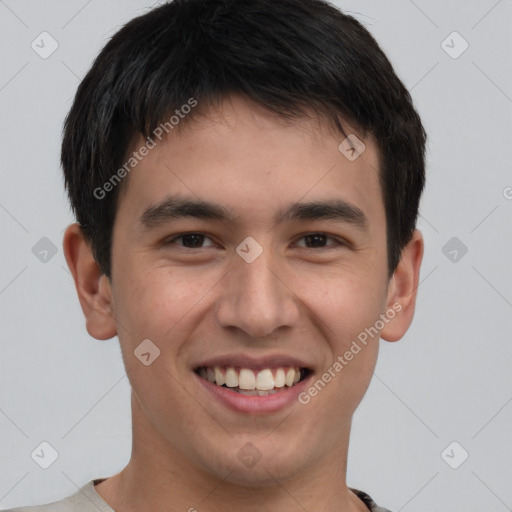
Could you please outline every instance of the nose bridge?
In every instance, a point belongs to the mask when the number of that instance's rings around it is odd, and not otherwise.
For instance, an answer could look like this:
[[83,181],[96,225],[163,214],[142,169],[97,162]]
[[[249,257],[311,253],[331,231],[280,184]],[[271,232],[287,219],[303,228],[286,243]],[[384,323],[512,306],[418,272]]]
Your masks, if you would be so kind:
[[[252,337],[260,337],[267,336],[280,327],[293,325],[298,320],[298,308],[293,294],[285,283],[285,279],[279,275],[281,266],[270,248],[264,248],[259,255],[253,260],[237,254],[232,270],[228,275],[228,282],[220,299],[220,303],[217,309],[218,321],[223,327],[235,326],[243,330]],[[249,247],[242,244],[239,249],[254,249],[249,242]]]

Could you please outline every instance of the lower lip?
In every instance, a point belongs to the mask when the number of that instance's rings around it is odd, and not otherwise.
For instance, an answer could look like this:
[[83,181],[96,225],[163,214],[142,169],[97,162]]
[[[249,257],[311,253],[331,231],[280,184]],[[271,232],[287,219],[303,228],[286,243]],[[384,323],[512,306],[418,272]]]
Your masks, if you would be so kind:
[[194,373],[202,386],[216,399],[228,407],[238,412],[249,413],[271,413],[283,409],[293,403],[298,401],[298,395],[306,389],[309,381],[312,377],[312,373],[304,379],[293,386],[273,394],[265,396],[253,396],[245,395],[221,386],[212,383],[206,380]]

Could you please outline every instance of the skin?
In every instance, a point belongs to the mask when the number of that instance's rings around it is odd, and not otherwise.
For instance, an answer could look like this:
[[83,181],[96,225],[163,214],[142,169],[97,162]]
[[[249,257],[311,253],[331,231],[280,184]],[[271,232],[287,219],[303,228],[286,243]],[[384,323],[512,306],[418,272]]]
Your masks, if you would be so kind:
[[[423,246],[422,233],[415,231],[391,280],[387,272],[385,211],[378,177],[379,155],[373,138],[363,139],[367,149],[352,163],[337,149],[343,137],[314,116],[289,122],[241,98],[232,95],[158,144],[131,173],[115,218],[112,252],[112,282],[101,273],[77,223],[66,228],[63,251],[74,278],[89,334],[100,341],[118,336],[132,392],[133,450],[127,467],[94,487],[99,495],[118,512],[142,510],[257,511],[264,509],[285,512],[304,510],[347,512],[368,511],[365,505],[348,489],[345,478],[351,419],[369,384],[377,360],[379,339],[376,335],[306,406],[297,402],[273,414],[242,414],[215,403],[198,383],[192,369],[194,363],[221,354],[244,353],[256,356],[283,353],[304,359],[319,378],[350,346],[355,338],[398,302],[403,309],[381,329],[380,338],[395,342],[405,334],[413,318]],[[145,232],[138,220],[145,209],[170,193],[222,203],[238,215],[236,223],[186,217]],[[367,232],[349,223],[327,220],[273,222],[274,213],[293,202],[332,199],[345,199],[362,210],[368,219]],[[144,338],[152,340],[162,353],[149,367],[142,364],[132,353]],[[263,253],[249,265],[234,250],[249,235],[263,247]],[[242,464],[236,454],[249,441],[256,446],[262,457],[252,468]],[[184,238],[164,244],[185,231],[206,234],[201,248],[187,248]],[[306,247],[305,234],[325,233],[330,236],[318,247]]]

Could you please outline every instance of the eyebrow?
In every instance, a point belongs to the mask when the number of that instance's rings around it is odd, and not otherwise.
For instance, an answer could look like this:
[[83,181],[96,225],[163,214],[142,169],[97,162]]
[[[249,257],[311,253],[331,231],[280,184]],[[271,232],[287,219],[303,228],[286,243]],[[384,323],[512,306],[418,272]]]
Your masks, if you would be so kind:
[[[145,229],[149,230],[176,219],[191,217],[199,219],[225,221],[234,223],[239,217],[227,208],[220,204],[198,199],[189,199],[177,196],[169,196],[158,203],[147,208],[138,220]],[[329,200],[298,203],[294,203],[278,211],[274,219],[275,224],[291,220],[325,220],[329,219],[354,225],[365,232],[368,228],[368,219],[361,209],[352,204],[340,199],[333,199]]]

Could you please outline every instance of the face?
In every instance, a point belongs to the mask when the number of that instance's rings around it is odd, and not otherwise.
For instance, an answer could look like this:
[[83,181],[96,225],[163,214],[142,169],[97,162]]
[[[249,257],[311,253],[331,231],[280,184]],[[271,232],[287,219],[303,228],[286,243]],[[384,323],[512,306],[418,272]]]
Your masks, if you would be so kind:
[[[233,96],[153,148],[130,174],[128,185],[118,204],[112,247],[112,311],[133,393],[134,429],[141,438],[150,439],[153,449],[205,472],[237,483],[271,482],[312,471],[333,461],[346,449],[352,415],[368,387],[377,358],[379,335],[368,336],[365,344],[358,340],[367,328],[382,328],[382,317],[393,304],[387,270],[385,213],[378,175],[379,162],[375,141],[366,137],[364,152],[352,162],[337,148],[345,137],[332,133],[318,120],[287,121]],[[239,393],[233,389],[256,387],[261,389]]]

